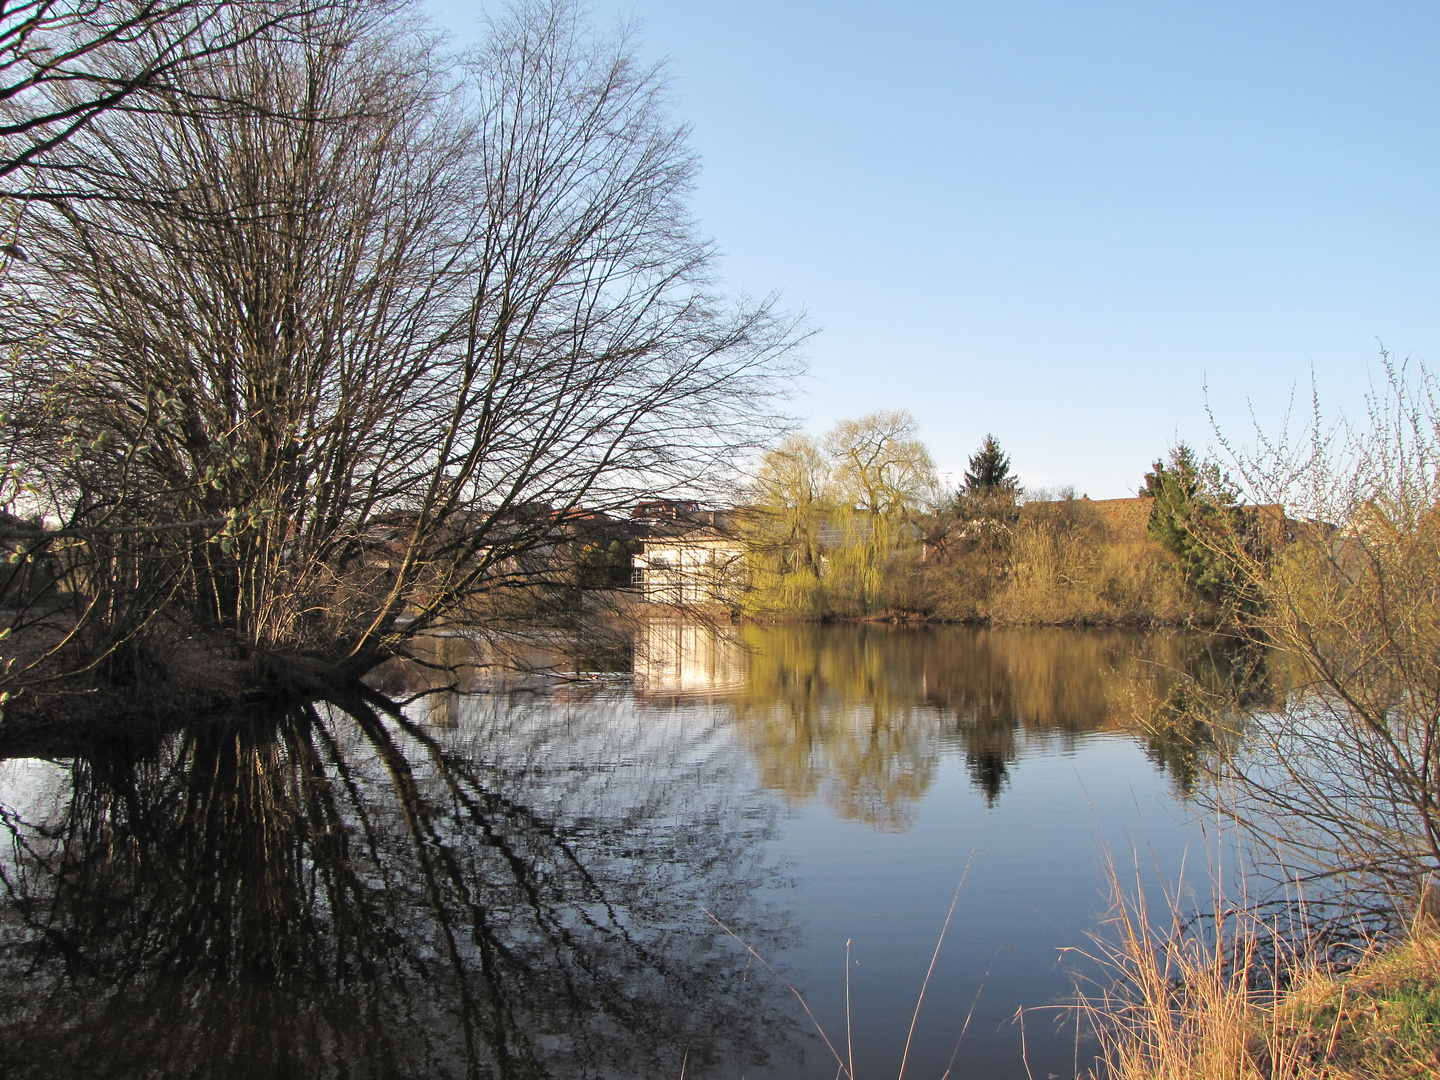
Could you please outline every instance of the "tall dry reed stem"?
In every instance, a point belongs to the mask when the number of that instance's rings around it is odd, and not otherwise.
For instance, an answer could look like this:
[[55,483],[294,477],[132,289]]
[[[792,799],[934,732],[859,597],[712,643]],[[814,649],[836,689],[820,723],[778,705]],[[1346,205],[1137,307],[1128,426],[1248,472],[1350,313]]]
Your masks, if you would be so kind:
[[[753,948],[711,912],[702,908],[705,914],[778,980],[798,1001],[837,1063],[837,1080],[841,1077],[854,1080],[854,1059],[850,1001],[850,939],[846,943],[846,971],[845,984],[846,1030],[845,1042],[847,1057],[842,1056],[798,989]],[[943,944],[974,857],[972,849],[959,880],[929,963],[912,1016],[896,1080],[903,1080],[920,1012]],[[964,1021],[943,1079],[950,1077],[960,1045],[967,1031],[985,981],[989,974],[988,968]]]
[[[1094,992],[1079,995],[1079,1022],[1096,1035],[1098,1050],[1088,1076],[1113,1080],[1335,1080],[1363,1076],[1332,1060],[1344,1010],[1344,988],[1325,967],[1325,951],[1308,931],[1303,899],[1292,904],[1292,918],[1274,922],[1252,904],[1228,902],[1212,861],[1212,918],[1198,919],[1183,901],[1183,884],[1164,892],[1165,909],[1157,920],[1137,875],[1134,889],[1123,887],[1112,856],[1106,855],[1113,910],[1106,929],[1093,935],[1093,951],[1076,950],[1104,972]],[[1296,1011],[1297,989],[1340,1002],[1307,1016]],[[1371,940],[1364,949],[1363,964],[1379,950]],[[1316,1016],[1332,1026],[1317,1028]]]

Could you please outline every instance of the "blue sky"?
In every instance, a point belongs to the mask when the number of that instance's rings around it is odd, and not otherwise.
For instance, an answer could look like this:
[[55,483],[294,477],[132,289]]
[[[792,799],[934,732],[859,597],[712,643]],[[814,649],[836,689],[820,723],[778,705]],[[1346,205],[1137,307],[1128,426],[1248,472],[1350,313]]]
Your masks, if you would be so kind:
[[[1203,447],[1213,440],[1206,399],[1227,436],[1245,441],[1252,409],[1266,428],[1277,427],[1294,390],[1307,410],[1312,372],[1326,406],[1356,412],[1383,345],[1400,357],[1440,360],[1440,5],[1387,3],[1119,3],[999,0],[983,3],[716,2],[596,0],[589,6],[599,24],[637,22],[642,55],[668,59],[678,108],[705,163],[694,206],[704,229],[720,243],[728,285],[761,294],[777,289],[821,330],[807,349],[810,374],[793,408],[813,431],[879,408],[910,408],[942,469],[957,471],[992,430],[1029,486],[1072,485],[1096,498],[1132,494],[1149,462],[1179,438]],[[437,19],[460,39],[474,35],[481,6],[464,0],[430,0]]]

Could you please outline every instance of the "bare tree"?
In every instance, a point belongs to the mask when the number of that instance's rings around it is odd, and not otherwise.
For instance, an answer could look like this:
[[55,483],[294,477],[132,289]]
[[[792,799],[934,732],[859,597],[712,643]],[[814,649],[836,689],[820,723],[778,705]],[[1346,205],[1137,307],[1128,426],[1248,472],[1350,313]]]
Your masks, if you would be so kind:
[[[100,115],[114,108],[172,110],[182,98],[186,107],[216,108],[238,103],[235,99],[189,98],[187,71],[222,57],[259,34],[270,32],[297,18],[315,15],[329,5],[328,0],[271,3],[266,0],[227,0],[222,4],[200,0],[23,0],[0,11],[0,179],[28,166],[51,164],[47,155]],[[7,193],[12,196],[34,194],[24,186]]]
[[[167,559],[147,561],[174,596],[164,609],[226,634],[255,657],[308,654],[328,677],[355,673],[441,618],[487,613],[477,600],[535,584],[558,516],[579,505],[621,508],[646,492],[703,489],[771,432],[765,401],[783,388],[797,327],[766,302],[730,305],[712,289],[713,247],[697,234],[685,204],[696,166],[683,129],[669,120],[663,73],[638,62],[627,39],[596,37],[570,2],[523,4],[492,25],[490,39],[453,80],[454,61],[386,5],[351,5],[341,17],[263,30],[189,78],[187,92],[254,103],[237,113],[108,112],[54,152],[104,178],[105,200],[54,199],[35,214],[24,237],[39,255],[22,269],[21,339],[44,342],[13,361],[18,460],[35,471],[48,507],[81,540],[92,529],[111,551],[124,530],[193,523],[164,534]],[[153,188],[183,193],[178,209],[142,197]],[[75,578],[76,594],[88,603],[102,591]]]

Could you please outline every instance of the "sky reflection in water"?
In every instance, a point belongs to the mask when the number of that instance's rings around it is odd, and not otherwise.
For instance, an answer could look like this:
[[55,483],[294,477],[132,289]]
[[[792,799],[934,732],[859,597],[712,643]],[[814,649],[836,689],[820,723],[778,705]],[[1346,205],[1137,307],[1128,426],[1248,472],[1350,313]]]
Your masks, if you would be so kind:
[[[707,627],[661,620],[644,628],[633,644],[633,678],[582,679],[546,693],[424,693],[401,710],[378,698],[227,717],[141,746],[77,750],[52,764],[12,758],[0,773],[7,847],[3,917],[3,1064],[10,1075],[679,1076],[834,1076],[835,1064],[786,991],[704,914],[710,910],[794,981],[839,1046],[844,1040],[844,953],[851,938],[853,1038],[859,1075],[895,1075],[924,971],[962,868],[971,868],[921,1016],[906,1075],[939,1077],[983,980],[983,989],[953,1075],[1025,1076],[1016,1008],[1052,1004],[1071,984],[1057,949],[1080,945],[1104,909],[1099,840],[1170,875],[1193,836],[1183,790],[1194,778],[1184,751],[1130,734],[1134,715],[1163,707],[1181,670],[1224,679],[1225,657],[1194,636],[874,627]],[[1025,1017],[1025,1048],[1035,1077],[1073,1073],[1075,1034],[1044,1009]],[[430,668],[385,671],[381,689],[401,700],[442,681]],[[435,646],[452,663],[469,647],[453,638]]]

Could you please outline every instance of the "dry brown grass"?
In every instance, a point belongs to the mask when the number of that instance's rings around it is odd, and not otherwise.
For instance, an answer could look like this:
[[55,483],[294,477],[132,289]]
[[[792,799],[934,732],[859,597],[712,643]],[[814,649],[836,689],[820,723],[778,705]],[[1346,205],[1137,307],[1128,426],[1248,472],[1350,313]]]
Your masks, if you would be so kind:
[[1186,588],[1184,577],[1167,551],[1143,532],[1130,528],[1114,528],[1094,505],[1081,499],[1028,505],[1010,540],[1007,572],[1002,585],[979,606],[989,621],[999,624],[1147,625],[1213,621],[1217,613]]
[[1200,934],[1173,903],[1169,916],[1157,929],[1143,896],[1137,893],[1117,898],[1109,935],[1092,955],[1110,975],[1109,985],[1080,1001],[1082,1017],[1100,1040],[1091,1076],[1118,1080],[1415,1080],[1440,1076],[1440,927],[1416,927],[1405,941],[1371,945],[1359,963],[1342,974],[1328,970],[1315,958],[1322,950],[1300,949],[1298,960],[1270,947],[1274,940],[1271,928],[1252,911],[1231,906]]

